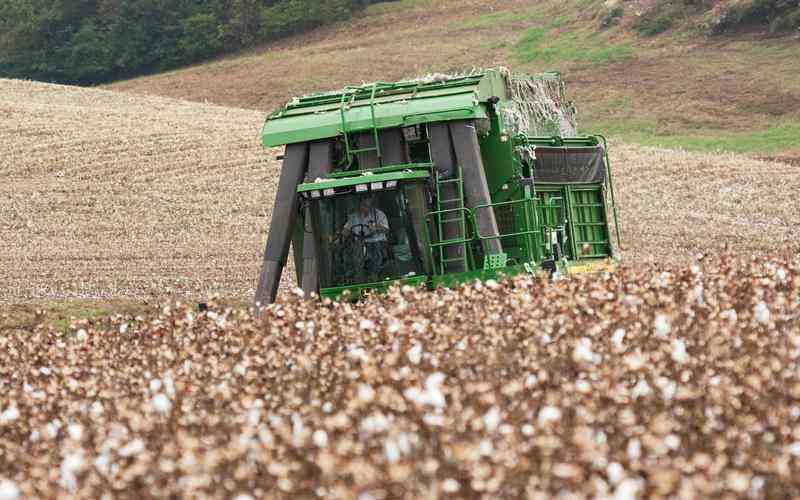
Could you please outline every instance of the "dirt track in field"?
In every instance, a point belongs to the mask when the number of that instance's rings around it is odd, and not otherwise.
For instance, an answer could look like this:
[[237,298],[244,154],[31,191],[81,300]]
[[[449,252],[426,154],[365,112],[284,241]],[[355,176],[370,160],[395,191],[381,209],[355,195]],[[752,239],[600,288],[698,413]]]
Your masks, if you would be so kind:
[[[279,173],[278,150],[263,150],[258,137],[264,117],[262,113],[173,100],[27,82],[0,80],[0,145],[0,238],[4,242],[0,257],[0,303],[71,298],[206,298],[213,294],[246,300],[252,297]],[[732,155],[700,154],[613,144],[611,151],[623,238],[623,256],[629,264],[687,262],[700,253],[713,253],[725,242],[741,252],[757,252],[777,248],[783,241],[798,242],[800,176],[795,166]],[[293,272],[289,270],[285,286],[293,285]]]

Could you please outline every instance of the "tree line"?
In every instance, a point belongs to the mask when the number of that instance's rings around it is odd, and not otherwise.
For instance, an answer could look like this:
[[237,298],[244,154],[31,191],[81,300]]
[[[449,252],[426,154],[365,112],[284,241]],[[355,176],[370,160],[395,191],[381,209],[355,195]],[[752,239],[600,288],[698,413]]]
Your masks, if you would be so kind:
[[175,67],[299,32],[330,22],[346,19],[369,4],[385,0],[34,0],[0,1],[0,77],[22,78],[73,84],[94,84]]

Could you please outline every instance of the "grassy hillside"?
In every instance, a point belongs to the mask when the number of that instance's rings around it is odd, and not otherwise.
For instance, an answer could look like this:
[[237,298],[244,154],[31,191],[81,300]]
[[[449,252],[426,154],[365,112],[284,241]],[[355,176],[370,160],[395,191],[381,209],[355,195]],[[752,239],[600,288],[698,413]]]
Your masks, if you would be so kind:
[[406,0],[370,7],[359,19],[220,60],[164,74],[116,83],[113,89],[175,97],[268,111],[295,95],[365,81],[392,80],[415,74],[503,65],[530,72],[554,69],[562,71],[581,113],[580,122],[585,132],[601,132],[642,144],[706,151],[722,150],[800,159],[800,147],[794,139],[800,132],[800,45],[795,35],[767,36],[760,31],[708,37],[692,16],[679,17],[657,36],[645,37],[640,32],[641,15],[653,2],[624,2],[621,17],[609,20],[608,3],[592,0],[538,1],[524,0]]

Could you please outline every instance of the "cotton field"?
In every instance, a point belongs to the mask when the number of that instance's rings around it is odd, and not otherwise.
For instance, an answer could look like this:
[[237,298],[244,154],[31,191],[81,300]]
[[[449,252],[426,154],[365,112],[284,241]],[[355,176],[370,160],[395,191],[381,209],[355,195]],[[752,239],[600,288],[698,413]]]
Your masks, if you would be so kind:
[[529,277],[431,292],[407,287],[357,304],[307,301],[295,293],[285,294],[279,303],[260,310],[227,309],[211,302],[208,312],[174,302],[138,316],[119,315],[95,321],[75,321],[64,331],[50,327],[0,335],[0,499],[85,497],[302,498],[382,499],[387,498],[784,498],[800,496],[800,259],[795,248],[787,246],[771,256],[753,258],[726,252],[670,271],[626,267],[616,273],[550,282]]

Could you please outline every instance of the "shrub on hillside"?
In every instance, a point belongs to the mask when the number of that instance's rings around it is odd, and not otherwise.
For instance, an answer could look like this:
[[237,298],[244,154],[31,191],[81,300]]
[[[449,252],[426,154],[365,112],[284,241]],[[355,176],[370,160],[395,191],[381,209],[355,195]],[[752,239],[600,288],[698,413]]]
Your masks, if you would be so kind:
[[744,26],[766,26],[772,32],[779,32],[800,29],[800,0],[736,0],[720,3],[711,11],[706,20],[705,27],[710,34],[720,34]]
[[624,9],[621,0],[608,0],[602,5],[600,24],[603,29],[619,23],[624,14]]

